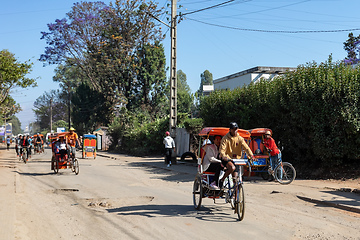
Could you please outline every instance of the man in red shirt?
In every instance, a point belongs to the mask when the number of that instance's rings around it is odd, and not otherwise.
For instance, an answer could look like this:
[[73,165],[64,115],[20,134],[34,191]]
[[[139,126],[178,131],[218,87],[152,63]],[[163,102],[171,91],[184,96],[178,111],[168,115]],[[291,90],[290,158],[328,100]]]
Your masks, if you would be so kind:
[[265,146],[270,155],[270,164],[272,168],[273,171],[275,167],[279,161],[280,157],[281,159],[281,154],[278,148],[275,143],[274,139],[271,136],[271,132],[266,130],[264,142],[264,146]]

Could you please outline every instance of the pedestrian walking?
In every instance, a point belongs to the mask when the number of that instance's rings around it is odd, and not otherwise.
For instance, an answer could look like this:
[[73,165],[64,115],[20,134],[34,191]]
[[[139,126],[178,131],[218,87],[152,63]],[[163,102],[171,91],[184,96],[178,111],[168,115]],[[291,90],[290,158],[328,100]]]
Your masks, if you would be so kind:
[[171,166],[171,160],[172,152],[175,152],[175,142],[172,137],[171,137],[169,132],[168,131],[164,134],[166,134],[166,136],[163,141],[163,143],[165,146],[165,165],[166,163],[168,168],[169,167]]

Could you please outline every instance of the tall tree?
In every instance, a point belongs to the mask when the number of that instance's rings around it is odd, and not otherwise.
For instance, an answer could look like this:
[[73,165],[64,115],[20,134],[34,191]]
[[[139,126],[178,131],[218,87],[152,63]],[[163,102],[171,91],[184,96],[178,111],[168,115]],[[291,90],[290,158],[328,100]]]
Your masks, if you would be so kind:
[[0,109],[1,116],[0,121],[3,122],[11,120],[14,115],[22,110],[19,104],[17,104],[13,98],[9,95],[8,95],[1,104]]
[[33,110],[36,116],[36,121],[40,129],[40,131],[45,130],[50,130],[50,100],[52,100],[52,121],[55,122],[59,120],[64,120],[65,122],[68,118],[68,108],[66,99],[63,99],[64,93],[59,90],[50,90],[52,91],[46,92],[35,100],[34,104],[34,108]]
[[345,58],[346,62],[351,63],[357,63],[359,60],[359,55],[358,57],[359,52],[358,43],[359,45],[360,35],[356,37],[355,38],[352,32],[350,33],[349,33],[347,41],[344,42],[344,48],[347,53],[347,57]]
[[155,116],[160,117],[165,114],[166,92],[166,70],[165,66],[166,64],[166,60],[163,45],[158,41],[153,44],[146,44],[137,49],[137,56],[136,60],[137,64],[137,79],[138,91],[139,89],[137,100],[136,98],[137,105],[148,106],[150,113]]
[[86,76],[93,89],[105,95],[110,102],[115,105],[121,102],[127,105],[137,93],[138,89],[136,85],[137,77],[136,50],[148,43],[153,43],[162,39],[160,29],[152,16],[159,16],[160,12],[155,3],[151,1],[135,0],[116,0],[114,5],[107,6],[103,3],[99,2],[83,2],[74,4],[72,11],[67,14],[68,19],[56,20],[55,24],[48,24],[49,32],[43,32],[42,37],[48,45],[43,55],[41,55],[41,60],[50,64],[61,63],[66,60],[71,64],[78,66],[84,76]]
[[31,78],[27,78],[26,75],[31,72],[33,64],[28,61],[22,63],[18,61],[15,57],[15,55],[7,50],[2,50],[0,53],[0,104],[3,103],[6,98],[9,94],[11,89],[18,87],[24,88],[31,87],[36,87],[36,80]]
[[72,117],[74,125],[79,133],[85,133],[94,131],[96,127],[105,125],[105,126],[109,124],[112,119],[113,111],[112,105],[108,102],[102,94],[91,88],[87,84],[83,83],[77,87],[72,99],[73,108]]
[[19,119],[14,115],[13,115],[8,122],[12,124],[12,133],[13,135],[17,135],[21,133],[22,131],[21,127],[21,123]]
[[200,75],[201,79],[200,86],[198,92],[197,90],[197,95],[198,97],[203,95],[203,86],[206,85],[213,85],[213,77],[212,73],[208,70],[206,70]]
[[182,70],[178,70],[177,73],[177,109],[179,113],[190,113],[193,105],[194,96],[191,94],[191,90],[188,84],[187,83],[187,79],[186,75]]

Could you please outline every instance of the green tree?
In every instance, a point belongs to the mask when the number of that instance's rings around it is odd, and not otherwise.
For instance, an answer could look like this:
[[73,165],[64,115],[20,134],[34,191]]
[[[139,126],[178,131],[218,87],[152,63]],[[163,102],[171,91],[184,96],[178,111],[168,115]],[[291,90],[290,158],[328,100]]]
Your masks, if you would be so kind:
[[116,0],[114,4],[107,6],[103,3],[99,2],[83,2],[74,4],[73,8],[67,15],[67,19],[56,20],[54,24],[48,24],[49,32],[43,32],[42,39],[46,40],[47,46],[45,53],[41,55],[41,60],[50,64],[67,62],[78,67],[90,83],[93,89],[103,94],[114,106],[121,103],[130,108],[132,98],[137,95],[138,88],[137,84],[137,73],[136,50],[148,43],[152,44],[162,39],[161,31],[156,21],[152,16],[159,16],[161,11],[157,9],[157,5],[151,1],[133,0]]
[[73,123],[77,130],[77,132],[81,134],[93,131],[97,127],[101,126],[105,126],[109,124],[113,118],[113,108],[111,104],[105,99],[104,95],[92,89],[88,84],[82,83],[77,87],[75,92],[72,98],[72,103],[73,107],[72,116]]
[[50,131],[50,100],[52,100],[52,121],[55,122],[59,120],[68,120],[68,107],[66,99],[64,99],[65,94],[59,90],[51,90],[45,93],[37,98],[34,103],[34,107],[33,111],[34,111],[36,117],[36,121],[40,129],[40,131],[45,130]]
[[26,88],[29,87],[35,87],[36,83],[35,79],[24,77],[31,72],[32,66],[33,64],[28,61],[22,63],[18,61],[15,57],[15,55],[7,50],[2,50],[0,53],[0,104],[4,102],[6,98],[9,94],[12,89],[16,87]]
[[148,106],[148,109],[151,114],[158,117],[164,116],[166,113],[165,109],[166,109],[165,105],[167,100],[166,97],[166,87],[167,83],[166,78],[166,60],[163,45],[158,41],[153,44],[146,44],[137,49],[137,56],[136,60],[137,66],[137,83],[139,91],[138,96],[135,102],[136,105],[145,107]]
[[62,120],[56,120],[58,121],[54,122],[52,130],[55,132],[57,131],[57,128],[66,128],[68,127],[68,123],[66,121]]
[[186,75],[182,70],[178,70],[177,73],[177,111],[180,113],[191,113],[191,109],[193,105],[194,96],[191,94],[191,90],[188,84],[187,83],[187,79]]
[[344,48],[347,53],[347,55],[346,59],[349,60],[353,60],[357,59],[357,49],[356,44],[360,39],[360,35],[356,37],[355,38],[352,32],[350,33],[349,33],[347,41],[344,42]]
[[213,85],[213,77],[212,73],[208,70],[205,70],[200,76],[201,80],[199,90],[197,92],[197,96],[199,97],[203,95],[203,85]]
[[17,135],[21,133],[22,131],[21,127],[21,123],[19,119],[14,115],[9,119],[9,121],[8,122],[12,124],[12,133],[13,135]]

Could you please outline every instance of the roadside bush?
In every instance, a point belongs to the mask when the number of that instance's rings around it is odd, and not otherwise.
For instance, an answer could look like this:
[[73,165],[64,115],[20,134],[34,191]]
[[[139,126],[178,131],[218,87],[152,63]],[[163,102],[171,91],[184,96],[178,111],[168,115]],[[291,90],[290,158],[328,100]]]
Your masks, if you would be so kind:
[[360,128],[360,114],[358,106],[360,98],[360,69],[338,63],[332,63],[330,57],[327,62],[319,64],[311,63],[297,67],[297,71],[283,75],[270,82],[264,81],[230,91],[216,91],[202,101],[200,105],[200,113],[206,126],[226,126],[232,121],[238,122],[240,128],[249,129],[257,127],[270,127],[274,133],[274,139],[281,142],[280,146],[283,147],[283,159],[294,164],[300,174],[304,176],[323,176],[334,173],[341,166],[346,165],[350,167],[359,166],[360,149],[356,147],[360,144],[359,132]]

